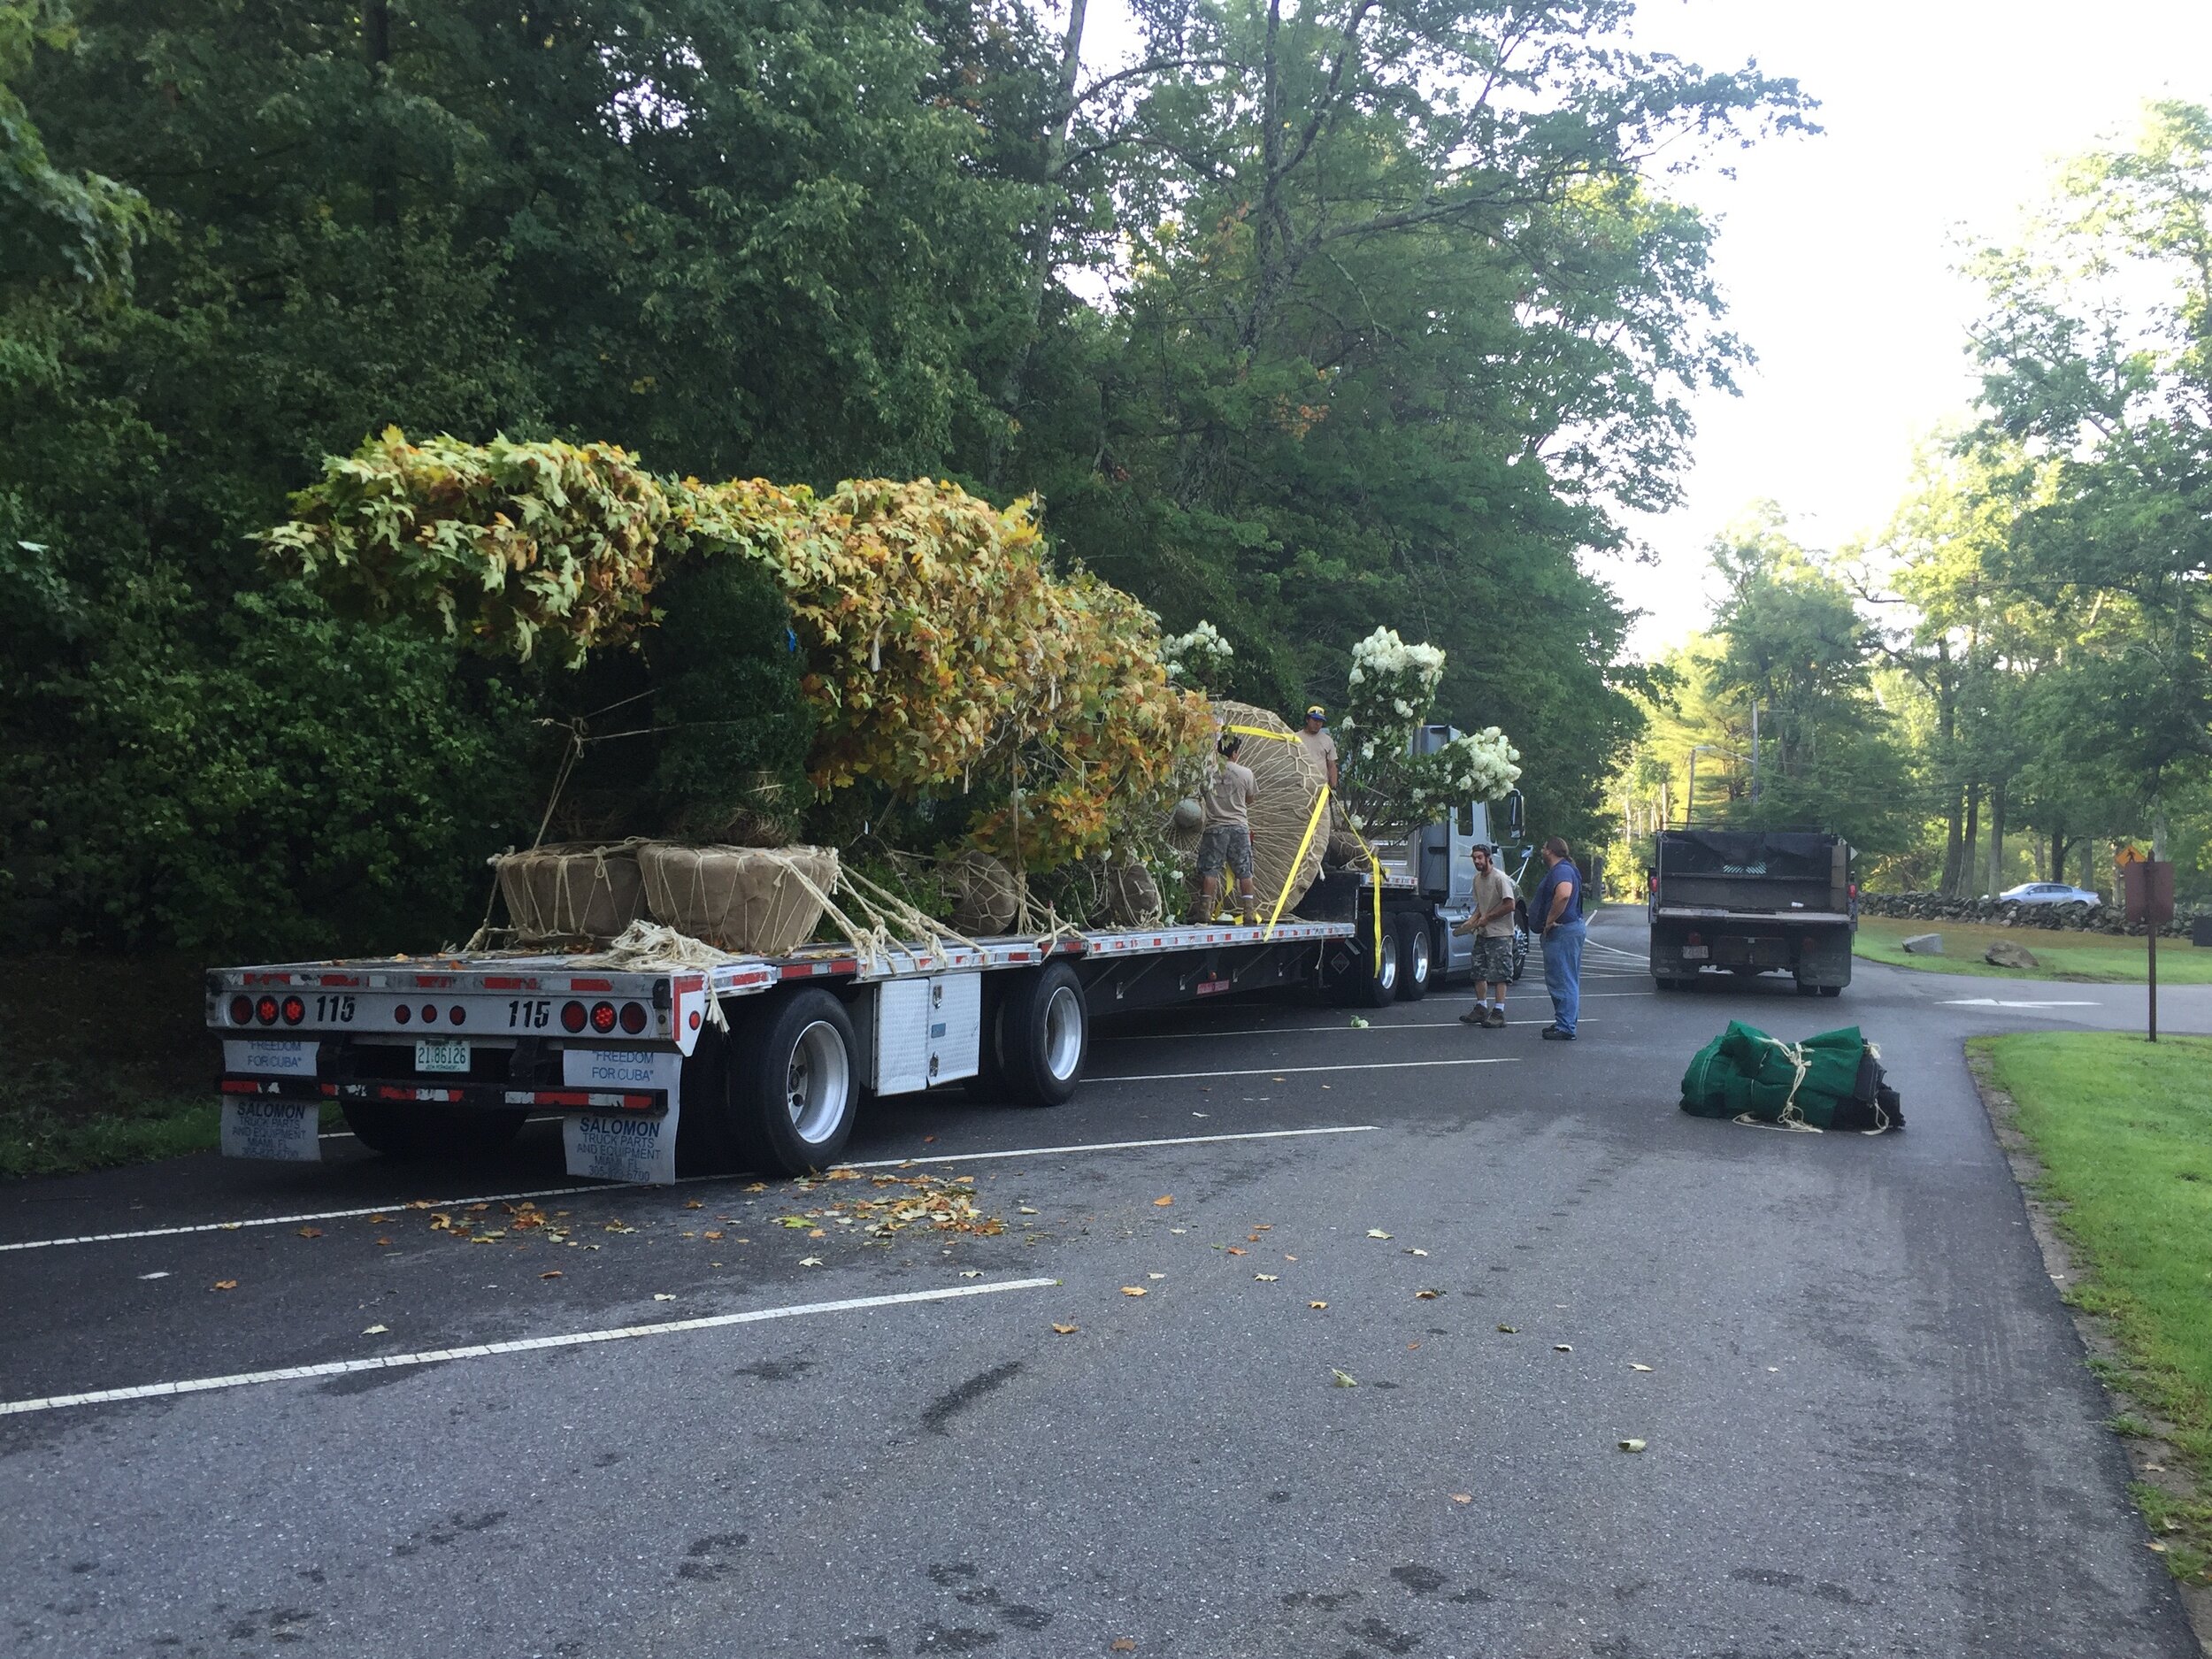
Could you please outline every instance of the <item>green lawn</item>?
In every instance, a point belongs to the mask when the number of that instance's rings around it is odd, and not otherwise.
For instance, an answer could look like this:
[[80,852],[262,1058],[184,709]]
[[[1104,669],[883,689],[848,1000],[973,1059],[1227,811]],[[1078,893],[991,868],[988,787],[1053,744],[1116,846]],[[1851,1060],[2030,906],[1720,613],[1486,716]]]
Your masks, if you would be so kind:
[[[1993,977],[2139,984],[2146,979],[2146,941],[2141,939],[2032,928],[2012,928],[1941,921],[1909,921],[1883,918],[1862,918],[1855,942],[1855,954],[1870,960],[1920,970]],[[2212,984],[2212,949],[2196,949],[2182,940],[2160,940],[2159,972],[2161,984]],[[2040,960],[2039,968],[2021,970],[1995,967],[1981,960],[1987,945],[2000,939],[2023,945]],[[1931,932],[1941,934],[1946,954],[1938,957],[1907,955],[1899,948],[1903,938]]]
[[[2017,1122],[2045,1168],[2040,1194],[2060,1208],[2058,1225],[2076,1252],[2078,1276],[2068,1299],[2103,1320],[2125,1358],[2114,1381],[2173,1427],[2175,1451],[2203,1494],[2212,1494],[2212,1038],[2163,1039],[2158,1043],[2115,1033],[2040,1033],[1973,1041],[1975,1063],[2014,1100]],[[2176,1574],[2201,1583],[2212,1578],[2212,1502],[2183,1502],[2147,1485],[2137,1494]]]

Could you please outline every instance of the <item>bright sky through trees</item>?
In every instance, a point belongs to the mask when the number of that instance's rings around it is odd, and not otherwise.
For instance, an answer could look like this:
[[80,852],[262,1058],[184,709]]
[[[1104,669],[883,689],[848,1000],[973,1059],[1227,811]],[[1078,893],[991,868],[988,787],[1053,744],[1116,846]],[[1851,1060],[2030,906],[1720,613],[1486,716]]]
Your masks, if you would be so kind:
[[1638,27],[1638,42],[1718,66],[1754,55],[1769,73],[1796,76],[1822,104],[1818,138],[1763,144],[1741,156],[1738,176],[1682,181],[1690,198],[1726,219],[1716,265],[1737,327],[1761,356],[1739,399],[1707,395],[1695,402],[1700,430],[1685,509],[1640,525],[1662,562],[1617,575],[1624,598],[1649,613],[1633,638],[1649,650],[1700,624],[1709,607],[1706,545],[1722,525],[1755,497],[1780,500],[1801,541],[1826,547],[1885,521],[1903,492],[1915,440],[1965,407],[1978,384],[1962,348],[1980,298],[1954,270],[1962,243],[2013,240],[2021,204],[2041,195],[2053,158],[2080,152],[2106,134],[2132,135],[2145,99],[2212,97],[2212,4],[2197,0],[1649,0]]

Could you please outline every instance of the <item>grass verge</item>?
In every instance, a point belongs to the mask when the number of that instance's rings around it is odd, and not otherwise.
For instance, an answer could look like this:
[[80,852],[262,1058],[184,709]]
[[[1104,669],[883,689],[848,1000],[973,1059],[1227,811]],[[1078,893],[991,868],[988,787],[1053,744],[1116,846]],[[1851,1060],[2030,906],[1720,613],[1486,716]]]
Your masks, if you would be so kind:
[[2111,1352],[2092,1363],[2136,1408],[2115,1417],[2116,1426],[2139,1436],[2147,1428],[2172,1450],[2157,1454],[2182,1467],[2138,1455],[2137,1499],[2175,1577],[2201,1586],[2212,1579],[2212,1038],[2167,1038],[2155,1045],[2126,1034],[2053,1032],[1974,1040],[1968,1047],[1978,1073],[1994,1085],[2001,1129],[2006,1112],[2041,1165],[2032,1182],[2074,1261],[2066,1299],[2108,1340]]
[[219,1145],[220,1110],[211,1089],[195,1095],[147,1094],[127,1090],[116,1094],[107,1103],[88,1109],[81,1104],[82,1081],[51,1062],[35,1064],[0,1090],[0,1179],[60,1174],[214,1149]]
[[[1855,941],[1855,954],[1865,959],[1917,970],[1983,977],[2108,983],[2143,983],[2147,979],[2145,940],[2060,931],[1862,917]],[[2212,950],[2194,949],[2185,941],[2161,939],[2159,958],[2161,984],[2212,984]],[[2024,946],[2041,964],[2035,969],[2002,969],[1982,961],[1982,953],[1998,939]],[[1902,939],[1930,931],[1942,935],[1947,954],[1940,956],[1911,956],[1901,950]]]

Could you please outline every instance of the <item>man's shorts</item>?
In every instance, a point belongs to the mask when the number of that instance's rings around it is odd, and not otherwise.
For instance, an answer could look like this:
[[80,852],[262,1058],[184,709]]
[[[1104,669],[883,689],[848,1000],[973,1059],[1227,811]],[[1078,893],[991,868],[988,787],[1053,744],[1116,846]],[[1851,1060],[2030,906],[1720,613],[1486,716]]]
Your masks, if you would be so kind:
[[1225,863],[1241,880],[1252,878],[1254,865],[1249,828],[1235,825],[1217,825],[1203,830],[1198,849],[1197,872],[1202,878],[1220,875]]
[[1474,939],[1472,978],[1479,982],[1504,983],[1510,980],[1512,972],[1512,941],[1510,937],[1478,934]]

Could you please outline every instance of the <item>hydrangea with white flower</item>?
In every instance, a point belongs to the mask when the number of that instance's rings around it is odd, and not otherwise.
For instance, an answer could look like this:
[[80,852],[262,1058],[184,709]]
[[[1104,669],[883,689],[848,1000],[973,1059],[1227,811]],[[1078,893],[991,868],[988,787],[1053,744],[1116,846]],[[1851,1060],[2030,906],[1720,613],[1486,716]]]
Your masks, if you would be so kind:
[[1428,720],[1445,670],[1446,654],[1430,643],[1407,644],[1394,629],[1379,627],[1354,646],[1345,713],[1337,725],[1344,762],[1344,790],[1352,816],[1370,839],[1390,839],[1408,833],[1466,801],[1494,801],[1506,794],[1520,777],[1519,752],[1496,726],[1458,737],[1432,754],[1411,754],[1416,732]]
[[1202,619],[1187,634],[1162,639],[1161,657],[1171,682],[1210,692],[1220,689],[1235,656],[1233,646],[1210,621]]

